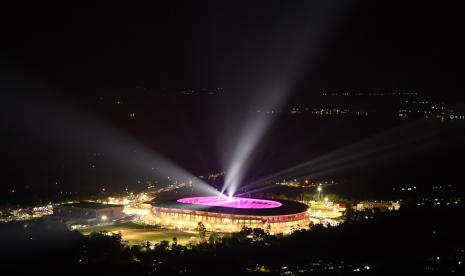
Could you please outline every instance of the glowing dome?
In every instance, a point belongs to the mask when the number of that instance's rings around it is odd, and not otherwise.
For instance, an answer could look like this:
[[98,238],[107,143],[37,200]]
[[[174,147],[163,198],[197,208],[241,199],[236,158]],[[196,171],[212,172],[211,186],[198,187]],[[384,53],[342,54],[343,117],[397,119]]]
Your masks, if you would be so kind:
[[246,198],[239,197],[213,196],[203,196],[201,197],[191,197],[178,199],[177,202],[187,204],[193,204],[209,206],[223,207],[245,209],[260,209],[277,208],[283,205],[279,202],[271,200],[260,199]]

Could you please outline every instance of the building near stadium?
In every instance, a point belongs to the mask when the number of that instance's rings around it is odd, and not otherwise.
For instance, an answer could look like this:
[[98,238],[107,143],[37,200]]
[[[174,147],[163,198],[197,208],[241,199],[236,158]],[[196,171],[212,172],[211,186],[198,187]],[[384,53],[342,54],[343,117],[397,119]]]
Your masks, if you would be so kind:
[[60,222],[70,226],[79,224],[84,225],[94,224],[111,222],[113,220],[122,218],[124,215],[123,210],[125,205],[103,204],[95,202],[80,202],[76,203],[61,204],[53,206],[53,215],[45,217],[45,220],[51,222]]
[[240,231],[243,227],[256,228],[261,228],[273,234],[282,233],[289,233],[295,230],[308,228],[310,223],[307,205],[293,201],[283,200],[276,201],[272,200],[234,197],[233,198],[213,196],[204,196],[200,197],[193,197],[183,198],[176,200],[160,202],[153,202],[151,208],[150,223],[169,228],[174,228],[182,230],[195,230],[199,225],[200,221],[208,231],[227,232],[233,232]]

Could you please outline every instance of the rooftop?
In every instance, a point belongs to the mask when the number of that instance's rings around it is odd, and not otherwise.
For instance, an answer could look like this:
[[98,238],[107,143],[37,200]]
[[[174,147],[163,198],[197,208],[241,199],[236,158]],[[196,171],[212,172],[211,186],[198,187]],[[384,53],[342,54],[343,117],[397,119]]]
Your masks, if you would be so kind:
[[282,204],[276,201],[262,199],[258,199],[238,197],[214,196],[204,196],[200,197],[191,197],[178,199],[177,202],[182,203],[191,204],[195,204],[207,206],[213,206],[233,208],[250,209],[254,209],[275,208],[280,207]]
[[[187,201],[183,198],[178,200],[156,201],[152,202],[153,207],[176,209],[180,210],[199,211],[217,213],[241,215],[262,216],[289,215],[305,212],[308,210],[308,206],[302,203],[286,200],[281,200],[271,201],[275,207],[243,208],[239,208],[236,206],[225,206],[220,204],[214,205],[201,204]],[[249,199],[252,201],[263,201],[260,199]],[[263,199],[264,202],[269,201]]]

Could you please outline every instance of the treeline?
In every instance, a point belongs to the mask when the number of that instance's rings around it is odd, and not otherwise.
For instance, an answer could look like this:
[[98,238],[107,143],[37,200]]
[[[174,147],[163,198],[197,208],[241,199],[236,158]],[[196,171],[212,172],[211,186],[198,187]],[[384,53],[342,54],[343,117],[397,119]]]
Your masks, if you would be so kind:
[[29,273],[49,275],[158,275],[184,274],[193,275],[258,274],[266,272],[274,274],[305,274],[328,275],[359,273],[379,275],[440,275],[462,273],[465,260],[465,228],[462,223],[464,216],[463,208],[422,208],[408,207],[396,212],[378,214],[375,218],[366,220],[352,220],[337,227],[327,228],[316,226],[307,231],[298,231],[289,236],[271,235],[260,229],[244,229],[240,232],[229,235],[208,235],[202,243],[186,246],[178,244],[176,240],[136,246],[129,246],[122,240],[120,235],[108,235],[104,233],[96,233],[86,236],[74,231],[69,231],[64,227],[46,224],[40,221],[21,223],[17,222],[0,225],[0,250],[3,270],[14,271],[18,274]]

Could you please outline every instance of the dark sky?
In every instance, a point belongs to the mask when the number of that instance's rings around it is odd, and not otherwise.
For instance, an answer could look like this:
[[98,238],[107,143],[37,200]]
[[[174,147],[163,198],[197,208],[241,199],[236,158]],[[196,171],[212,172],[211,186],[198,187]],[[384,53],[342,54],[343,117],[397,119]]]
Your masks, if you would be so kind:
[[[249,108],[272,107],[281,102],[310,103],[323,91],[416,91],[428,98],[459,104],[463,99],[463,70],[465,42],[463,15],[458,7],[443,3],[392,1],[237,1],[220,2],[193,1],[189,3],[156,3],[140,9],[108,7],[101,9],[44,9],[6,8],[1,10],[0,80],[3,93],[2,124],[3,149],[2,160],[7,185],[1,191],[8,196],[13,187],[35,186],[49,191],[56,181],[68,182],[55,190],[134,184],[137,173],[115,170],[114,160],[103,162],[92,156],[115,147],[133,146],[124,135],[192,171],[203,173],[222,169],[222,152],[229,152],[244,121]],[[280,157],[281,163],[268,163],[266,173],[307,160],[304,153],[320,154],[354,142],[368,134],[366,125],[359,124],[350,131],[346,141],[325,138],[325,131],[340,129],[340,121],[334,126],[322,124],[311,126],[307,121],[299,123],[279,122],[259,145],[263,148],[260,162]],[[213,88],[224,88],[225,97],[215,100],[200,98],[188,100],[165,96],[187,89]],[[97,173],[88,168],[94,164],[105,169]],[[371,124],[371,132],[381,131],[383,126]],[[138,120],[128,117],[134,111]],[[291,135],[296,130],[306,134]]]
[[[94,86],[108,86],[118,87],[140,81],[156,87],[198,87],[235,86],[238,81],[244,82],[244,75],[259,76],[265,63],[281,67],[293,44],[304,44],[301,58],[310,53],[315,56],[306,61],[309,74],[302,76],[302,87],[319,88],[331,86],[337,88],[416,88],[433,93],[450,93],[463,85],[460,79],[465,49],[464,22],[459,9],[449,4],[429,3],[406,3],[387,1],[331,1],[330,5],[312,1],[298,1],[291,3],[280,1],[232,1],[225,3],[197,1],[189,4],[158,4],[140,9],[36,9],[32,10],[4,9],[2,13],[2,51],[0,56],[5,67],[23,76],[39,78],[53,85],[80,92]],[[271,59],[279,60],[272,64]]]

